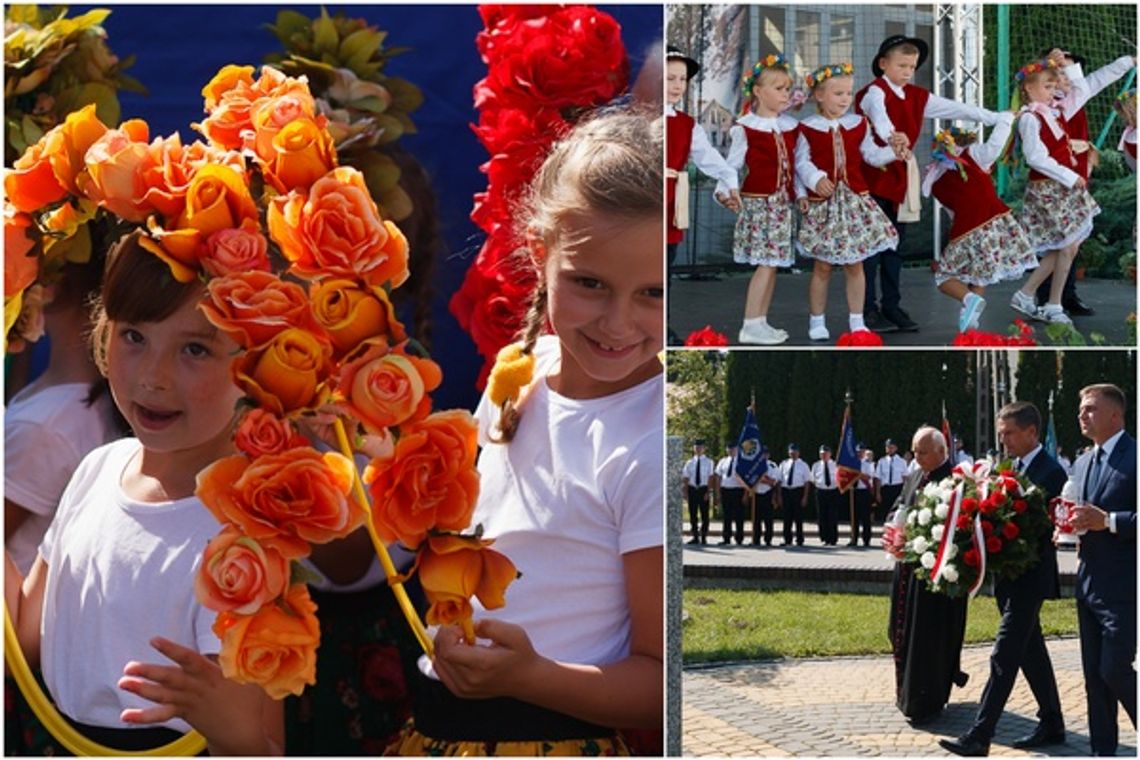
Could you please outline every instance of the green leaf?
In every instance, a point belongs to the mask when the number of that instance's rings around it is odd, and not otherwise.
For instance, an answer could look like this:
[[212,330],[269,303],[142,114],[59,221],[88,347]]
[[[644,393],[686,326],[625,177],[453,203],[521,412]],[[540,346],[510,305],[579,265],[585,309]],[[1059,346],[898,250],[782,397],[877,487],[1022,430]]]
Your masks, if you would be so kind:
[[396,140],[403,134],[403,125],[398,119],[388,113],[376,114],[373,118],[376,124],[381,130],[380,142],[384,143]]
[[395,117],[402,125],[404,134],[417,134],[417,128],[409,115],[401,111],[396,111],[390,114]]
[[24,142],[26,146],[34,144],[40,140],[44,133],[44,131],[36,121],[32,117],[25,115],[21,121],[21,128]]
[[378,114],[383,113],[387,110],[389,103],[379,97],[373,96],[370,96],[347,102],[347,107]]
[[22,154],[27,149],[28,144],[25,140],[21,121],[10,119],[7,122],[7,141],[10,147],[18,154]]
[[407,80],[399,77],[387,77],[382,83],[391,93],[393,100],[393,108],[402,111],[409,112],[417,110],[423,104],[423,95],[419,87]]
[[322,15],[312,23],[314,46],[315,51],[322,54],[322,59],[329,54],[335,54],[338,48],[338,36],[335,24],[322,7]]
[[282,10],[277,13],[276,23],[266,25],[284,46],[288,47],[291,39],[295,35],[304,36],[309,29],[311,21],[307,16],[292,10]]
[[350,34],[341,41],[339,49],[339,54],[346,67],[354,69],[356,65],[365,63],[378,51],[383,39],[383,34],[374,29],[364,28]]
[[96,107],[96,114],[103,123],[110,126],[118,125],[120,119],[121,111],[115,88],[110,85],[99,82],[90,82],[74,86],[61,91],[56,98],[56,107],[62,113],[68,113],[78,110],[86,105],[94,103]]

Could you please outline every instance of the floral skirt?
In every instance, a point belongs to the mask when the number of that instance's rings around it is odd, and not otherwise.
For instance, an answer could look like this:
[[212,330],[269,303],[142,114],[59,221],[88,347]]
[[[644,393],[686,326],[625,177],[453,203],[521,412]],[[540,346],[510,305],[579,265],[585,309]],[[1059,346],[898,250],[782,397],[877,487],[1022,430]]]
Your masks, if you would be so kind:
[[800,229],[796,241],[796,249],[803,256],[834,265],[846,265],[860,262],[882,251],[897,248],[898,234],[891,222],[868,194],[855,194],[846,183],[839,183],[833,195],[824,201],[811,202],[808,211],[802,215]]
[[1019,279],[1025,272],[1039,265],[1028,234],[1011,213],[1006,212],[953,240],[946,246],[938,263],[935,280],[938,285],[950,279],[956,279],[968,285],[987,286],[998,282]]
[[1101,210],[1087,189],[1083,187],[1066,188],[1057,181],[1047,179],[1031,181],[1027,184],[1022,206],[1017,218],[1028,234],[1033,249],[1039,256],[1084,240],[1092,233],[1093,219]]
[[758,266],[787,267],[794,263],[793,242],[793,206],[785,194],[779,193],[768,196],[743,196],[743,209],[737,219],[734,235],[733,256],[736,263]]
[[514,756],[533,757],[564,756],[627,756],[631,753],[620,736],[591,739],[571,739],[551,742],[541,741],[510,741],[502,742],[480,741],[460,741],[438,740],[425,736],[409,727],[394,744],[389,747],[385,754],[399,756],[435,756],[458,757]]

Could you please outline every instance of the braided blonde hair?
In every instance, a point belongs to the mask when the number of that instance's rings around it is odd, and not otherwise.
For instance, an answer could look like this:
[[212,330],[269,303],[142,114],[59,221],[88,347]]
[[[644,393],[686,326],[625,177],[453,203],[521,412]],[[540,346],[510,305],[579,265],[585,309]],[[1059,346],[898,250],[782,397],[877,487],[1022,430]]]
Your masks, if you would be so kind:
[[[633,108],[613,108],[599,111],[581,121],[553,147],[531,185],[520,215],[519,239],[541,242],[541,249],[556,255],[567,215],[584,211],[626,218],[636,218],[651,214],[663,215],[664,120],[661,114]],[[538,277],[519,338],[522,355],[529,357],[547,322],[548,289],[543,270],[545,261],[538,261],[530,247],[517,252],[537,268]],[[509,442],[516,432],[520,417],[516,391],[500,403],[499,442]]]

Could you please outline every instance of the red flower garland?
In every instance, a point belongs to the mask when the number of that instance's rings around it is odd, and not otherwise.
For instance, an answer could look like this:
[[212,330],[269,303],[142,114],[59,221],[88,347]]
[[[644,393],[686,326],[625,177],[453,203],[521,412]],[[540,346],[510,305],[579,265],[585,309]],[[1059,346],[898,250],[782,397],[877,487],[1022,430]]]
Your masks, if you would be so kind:
[[685,347],[713,347],[728,346],[728,340],[725,335],[714,330],[710,324],[689,334],[684,341]]
[[840,347],[880,347],[884,345],[882,338],[876,333],[869,330],[858,330],[856,331],[843,333],[837,340],[836,346]]

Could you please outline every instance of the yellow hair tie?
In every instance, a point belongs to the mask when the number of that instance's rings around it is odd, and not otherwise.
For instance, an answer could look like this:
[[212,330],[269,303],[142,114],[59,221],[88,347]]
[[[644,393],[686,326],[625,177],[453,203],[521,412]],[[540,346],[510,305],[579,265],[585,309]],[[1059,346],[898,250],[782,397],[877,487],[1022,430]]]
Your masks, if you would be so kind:
[[524,354],[522,344],[514,343],[504,347],[498,352],[495,364],[489,375],[487,390],[489,398],[495,405],[500,406],[508,400],[517,401],[522,388],[532,381],[534,369],[534,358],[532,354]]

